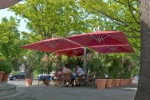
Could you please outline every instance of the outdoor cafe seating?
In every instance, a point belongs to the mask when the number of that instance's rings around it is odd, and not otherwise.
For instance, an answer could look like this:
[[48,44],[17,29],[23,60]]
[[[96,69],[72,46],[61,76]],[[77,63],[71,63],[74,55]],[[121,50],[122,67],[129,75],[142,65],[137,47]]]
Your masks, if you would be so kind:
[[55,86],[60,86],[58,85],[62,86],[65,86],[65,84],[68,84],[68,86],[70,82],[71,84],[71,73],[64,73],[61,75],[57,75],[53,76],[56,78],[53,78],[53,79]]
[[[93,86],[95,83],[95,79],[94,75],[87,75],[85,74],[77,77],[70,74],[70,73],[66,73],[61,75],[56,75],[53,77],[52,78],[53,82],[54,80],[54,85],[57,86],[67,86],[65,87],[70,86],[78,86],[79,83],[81,87],[82,86]],[[74,80],[72,84],[71,83],[73,77],[74,79]]]

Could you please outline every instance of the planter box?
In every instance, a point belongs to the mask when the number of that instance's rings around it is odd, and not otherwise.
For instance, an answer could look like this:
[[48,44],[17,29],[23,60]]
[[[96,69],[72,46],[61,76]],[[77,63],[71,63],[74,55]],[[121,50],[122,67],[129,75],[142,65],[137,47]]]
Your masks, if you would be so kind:
[[0,71],[0,82],[2,82],[3,76],[5,72],[4,71]]
[[96,79],[96,85],[98,89],[105,89],[106,81],[106,79]]
[[113,79],[107,79],[106,82],[106,88],[111,88],[112,87],[112,83]]
[[113,82],[113,86],[119,86],[120,79],[114,79]]
[[26,80],[25,78],[26,86],[31,86],[32,84],[33,79],[27,78]]

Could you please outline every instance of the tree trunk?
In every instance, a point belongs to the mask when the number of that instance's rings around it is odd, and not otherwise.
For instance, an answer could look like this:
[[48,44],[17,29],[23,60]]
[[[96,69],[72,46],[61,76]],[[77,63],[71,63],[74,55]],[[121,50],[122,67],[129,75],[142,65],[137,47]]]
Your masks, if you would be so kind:
[[140,20],[141,32],[141,53],[140,68],[139,81],[137,90],[136,95],[134,100],[150,100],[150,0],[139,0],[140,6],[140,12],[141,16]]

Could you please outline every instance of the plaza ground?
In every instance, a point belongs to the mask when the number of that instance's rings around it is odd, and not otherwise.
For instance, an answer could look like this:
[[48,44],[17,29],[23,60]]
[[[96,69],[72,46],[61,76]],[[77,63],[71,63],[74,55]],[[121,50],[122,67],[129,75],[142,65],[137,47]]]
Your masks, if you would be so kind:
[[37,100],[134,100],[134,98],[137,88],[137,83],[134,83],[130,85],[126,86],[117,87],[113,87],[108,89],[100,90],[102,89],[96,89],[96,87],[90,87],[92,86],[86,87],[70,87],[54,86],[52,82],[50,86],[41,85],[43,86],[38,86],[37,84],[37,80],[34,80],[32,86],[28,87],[25,86],[25,81],[23,80],[17,80],[15,81],[9,81],[7,82],[13,84],[17,85],[17,89],[26,91],[28,94]]

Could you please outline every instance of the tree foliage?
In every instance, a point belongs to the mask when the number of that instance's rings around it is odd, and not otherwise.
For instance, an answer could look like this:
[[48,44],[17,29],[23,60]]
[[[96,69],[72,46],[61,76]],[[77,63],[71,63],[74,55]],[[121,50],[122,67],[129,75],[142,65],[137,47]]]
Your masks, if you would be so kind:
[[11,10],[15,12],[18,15],[27,20],[27,28],[31,31],[37,35],[40,35],[41,39],[44,39],[52,37],[53,34],[55,34],[63,37],[69,34],[76,33],[80,33],[86,31],[84,30],[88,30],[88,23],[86,23],[85,18],[85,17],[89,15],[83,12],[85,11],[79,8],[81,7],[75,2],[77,1],[69,0],[54,0],[56,1],[50,0],[28,0],[22,4],[19,4],[13,7],[12,8]]
[[3,57],[5,59],[9,59],[13,57],[17,57],[20,52],[19,46],[21,45],[20,39],[20,35],[18,30],[17,28],[18,24],[16,20],[12,17],[11,16],[9,21],[7,18],[3,18],[1,23],[0,24],[0,31],[1,29],[0,34],[0,38],[1,36],[0,43],[0,53],[1,57]]

